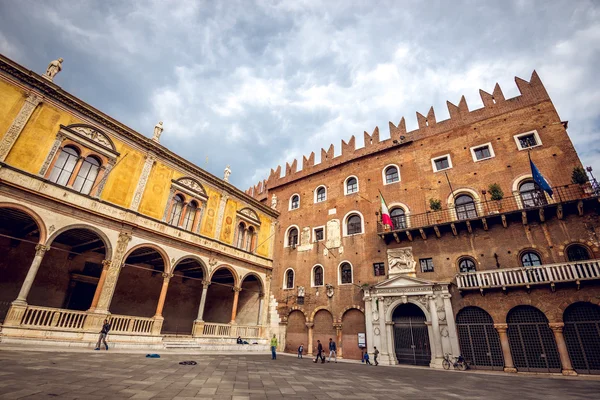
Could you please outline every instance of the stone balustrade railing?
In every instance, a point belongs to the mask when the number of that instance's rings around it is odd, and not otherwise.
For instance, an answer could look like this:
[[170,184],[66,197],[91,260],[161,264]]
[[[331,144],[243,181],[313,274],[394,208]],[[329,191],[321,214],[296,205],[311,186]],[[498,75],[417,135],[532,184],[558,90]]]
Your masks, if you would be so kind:
[[532,267],[525,267],[461,273],[456,276],[457,285],[460,290],[491,288],[502,288],[523,286],[528,287],[532,285],[551,284],[562,282],[578,282],[586,280],[600,279],[600,260],[588,260],[586,261],[561,263],[544,265]]
[[35,306],[27,306],[27,307],[23,314],[20,323],[21,326],[28,327],[42,327],[50,329],[54,328],[64,330],[79,330],[83,329],[85,323],[88,315],[86,312],[52,308]]
[[155,321],[154,318],[141,317],[118,315],[112,314],[109,319],[111,326],[111,333],[122,333],[145,334],[149,335],[152,334],[153,325]]
[[214,323],[205,323],[202,331],[201,336],[216,337],[227,337],[232,338],[240,336],[244,338],[260,338],[261,328],[260,326],[245,326],[224,324]]

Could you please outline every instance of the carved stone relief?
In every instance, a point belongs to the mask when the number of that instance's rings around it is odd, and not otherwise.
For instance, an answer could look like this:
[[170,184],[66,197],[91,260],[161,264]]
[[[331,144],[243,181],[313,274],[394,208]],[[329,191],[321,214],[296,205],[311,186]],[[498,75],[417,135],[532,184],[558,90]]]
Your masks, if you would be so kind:
[[155,158],[153,154],[149,154],[146,159],[145,163],[143,167],[141,175],[139,179],[131,206],[131,210],[136,211],[138,210],[144,190],[150,174],[153,165],[155,161]]
[[64,139],[64,137],[60,134],[58,134],[49,153],[48,154],[40,170],[39,175],[43,177],[46,173],[48,169],[58,150]]
[[132,239],[132,235],[122,231],[119,235],[117,243],[110,267],[107,273],[106,279],[98,303],[97,309],[102,310],[107,310],[113,295],[119,275],[128,244]]
[[195,192],[200,193],[205,195],[206,194],[204,188],[199,184],[195,181],[189,178],[183,178],[176,182],[190,189]]
[[404,248],[388,249],[387,251],[388,259],[389,275],[391,276],[397,274],[414,273],[416,270],[416,262],[414,259],[412,251],[412,247],[408,247]]
[[91,127],[81,126],[69,127],[72,130],[107,148],[111,150],[114,150],[112,145],[110,141],[106,136],[106,135]]
[[21,109],[0,142],[0,161],[5,161],[7,156],[27,122],[33,113],[38,104],[42,101],[41,97],[34,93],[32,93],[27,98]]

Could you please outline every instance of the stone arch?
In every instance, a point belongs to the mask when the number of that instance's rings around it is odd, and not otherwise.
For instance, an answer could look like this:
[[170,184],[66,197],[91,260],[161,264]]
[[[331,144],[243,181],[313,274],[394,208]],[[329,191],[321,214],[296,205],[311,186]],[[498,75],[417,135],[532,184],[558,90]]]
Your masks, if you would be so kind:
[[204,278],[209,276],[209,272],[204,261],[199,257],[195,255],[187,255],[181,257],[175,262],[174,262],[169,271],[170,273],[174,273],[178,265],[183,261],[188,259],[192,259],[196,261],[201,265]]
[[304,344],[304,354],[310,353],[311,351],[308,346],[308,328],[306,325],[307,319],[307,315],[301,308],[294,306],[290,310],[286,318],[285,319],[287,324],[286,331],[285,351],[291,353],[296,353],[300,345]]
[[344,358],[349,359],[361,359],[362,353],[362,349],[358,347],[358,334],[361,333],[366,332],[366,323],[364,310],[362,310],[360,306],[353,305],[345,308],[345,309],[340,315],[339,323],[341,324],[341,334],[338,338],[338,346],[341,350]]
[[296,306],[292,306],[284,317],[284,321],[287,321],[289,318],[290,314],[294,311],[299,311],[303,313],[305,318],[306,322],[309,322],[309,317],[308,315],[302,307]]
[[[526,181],[533,181],[533,176],[529,173],[525,173],[527,174],[522,174],[515,178],[512,183],[512,193],[514,197],[519,208],[524,208],[523,201],[521,197],[520,186]],[[550,204],[555,202],[555,200],[549,196],[546,192],[542,190],[542,192],[545,198],[547,203]],[[549,180],[545,177],[548,183],[551,187],[553,186]]]
[[58,236],[67,231],[75,229],[83,229],[91,231],[98,235],[101,240],[103,241],[106,251],[105,259],[109,260],[112,259],[112,243],[103,231],[92,225],[82,224],[72,224],[61,228],[56,231],[47,239],[46,244],[47,246],[51,246],[54,241]]
[[336,340],[337,333],[334,325],[335,323],[333,313],[326,307],[319,307],[313,311],[311,321],[313,324],[313,346],[317,348],[317,340],[320,340],[326,353],[328,353],[328,342],[329,338]]
[[39,230],[39,244],[44,244],[47,240],[47,231],[46,226],[43,220],[36,212],[29,208],[17,203],[5,202],[0,202],[0,209],[4,208],[8,208],[17,210],[25,213],[34,220]]
[[254,272],[248,272],[240,280],[240,288],[243,289],[239,292],[236,316],[235,322],[241,325],[260,325],[262,311],[264,307],[264,301],[263,297],[265,289],[262,281],[259,275]]
[[298,243],[297,241],[296,246],[300,246],[301,231],[298,225],[293,224],[293,225],[288,226],[285,231],[284,238],[284,247],[290,247],[289,238],[290,231],[295,228],[297,230],[298,234]]
[[171,271],[170,259],[165,251],[157,245],[152,243],[142,243],[135,246],[129,249],[123,258],[124,261],[136,250],[144,247],[151,248],[156,251],[160,254],[163,260],[164,266],[164,272]]
[[595,305],[600,306],[600,297],[589,294],[582,295],[578,293],[576,299],[570,298],[564,301],[557,306],[552,311],[548,316],[551,322],[564,322],[564,313],[568,307],[574,304],[579,303],[590,303]]
[[352,309],[355,309],[361,311],[364,315],[365,313],[365,312],[364,308],[359,305],[352,305],[346,307],[339,313],[339,317],[337,321],[339,323],[341,323],[343,319],[344,314],[348,311]]
[[448,209],[449,209],[453,219],[458,219],[456,212],[454,203],[456,198],[461,195],[468,195],[473,199],[477,213],[480,216],[484,215],[483,205],[482,204],[481,199],[478,193],[475,189],[467,187],[461,187],[463,188],[458,188],[451,192],[448,197],[446,202]]
[[314,322],[314,318],[318,311],[325,310],[332,314],[332,318],[333,320],[333,315],[327,306],[320,306],[316,308],[315,308],[311,314],[309,319],[308,322]]
[[234,267],[231,266],[226,264],[222,264],[212,270],[209,277],[210,281],[218,271],[224,269],[228,270],[232,275],[234,279],[234,284],[236,287],[239,286],[240,282],[240,278],[237,272]]
[[386,311],[385,315],[386,319],[386,322],[390,322],[394,320],[392,319],[394,311],[399,305],[404,304],[411,303],[419,307],[423,312],[425,316],[427,321],[430,322],[431,320],[431,315],[428,308],[418,301],[411,298],[411,296],[408,296],[405,302],[403,299],[398,299],[390,304]]
[[[352,210],[345,214],[342,221],[342,236],[344,237],[356,235],[360,235],[365,234],[365,219],[363,215],[360,211],[356,210]],[[348,232],[348,227],[347,222],[349,218],[354,215],[358,215],[360,217],[361,223],[361,231],[360,233],[350,234]]]
[[264,281],[258,273],[251,271],[249,272],[248,272],[240,278],[240,281],[243,285],[244,280],[248,277],[250,276],[254,276],[260,284],[263,291],[264,292],[265,285]]

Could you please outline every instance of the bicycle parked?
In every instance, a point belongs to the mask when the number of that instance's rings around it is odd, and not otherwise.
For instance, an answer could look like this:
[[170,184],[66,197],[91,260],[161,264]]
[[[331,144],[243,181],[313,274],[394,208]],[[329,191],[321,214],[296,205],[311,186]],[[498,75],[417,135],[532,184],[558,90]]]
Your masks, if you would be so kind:
[[449,370],[451,366],[461,371],[464,371],[468,369],[468,366],[463,356],[461,354],[457,357],[450,357],[453,356],[449,353],[444,354],[444,359],[442,363],[443,367],[445,370]]

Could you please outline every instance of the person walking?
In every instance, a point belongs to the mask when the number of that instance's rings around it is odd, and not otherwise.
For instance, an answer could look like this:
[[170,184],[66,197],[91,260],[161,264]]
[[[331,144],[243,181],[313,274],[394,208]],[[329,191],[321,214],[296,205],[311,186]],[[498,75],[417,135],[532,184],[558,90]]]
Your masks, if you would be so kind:
[[369,356],[367,351],[365,351],[364,356],[364,360],[366,365],[372,365],[370,361],[369,360]]
[[333,354],[334,358],[335,363],[337,363],[337,356],[336,352],[337,350],[336,343],[330,337],[329,342],[329,357],[327,362],[329,363]]
[[111,326],[108,320],[109,319],[105,319],[99,337],[95,350],[100,350],[101,343],[103,342],[106,349],[107,350],[108,350],[108,346],[106,340],[106,338],[110,330]]
[[379,353],[379,349],[378,351],[377,347],[374,347],[374,362],[376,367],[378,364],[378,360],[377,360]]
[[278,343],[278,341],[275,334],[274,333],[270,343],[271,347],[272,356],[272,360],[276,360],[276,350]]
[[303,344],[301,344],[298,349],[298,358],[300,359],[304,358],[302,357],[303,351]]
[[320,341],[321,340],[317,340],[318,345],[317,346],[317,355],[314,361],[312,362],[317,363],[318,358],[321,358],[322,363],[325,363],[325,358],[323,355],[323,347]]

